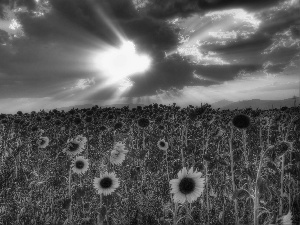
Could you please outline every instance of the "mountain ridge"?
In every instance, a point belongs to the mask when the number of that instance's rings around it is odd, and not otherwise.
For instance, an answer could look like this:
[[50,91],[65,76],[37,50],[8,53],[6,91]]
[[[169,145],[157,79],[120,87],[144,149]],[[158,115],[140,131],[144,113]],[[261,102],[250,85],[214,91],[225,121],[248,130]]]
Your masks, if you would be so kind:
[[[300,104],[299,97],[296,97],[296,103],[294,98],[285,99],[281,100],[266,100],[256,99],[237,101],[237,102],[226,100],[224,99],[210,104],[213,109],[217,109],[219,108],[222,110],[233,110],[238,109],[251,108],[255,109],[257,108],[265,110],[279,108],[286,106],[287,107],[294,107],[294,103],[297,107]],[[129,106],[130,109],[134,108],[138,106],[147,106],[143,104],[127,104],[123,103],[125,104],[117,104],[107,105],[101,106],[103,105],[97,105],[102,108],[110,107],[121,108],[125,106]],[[98,104],[85,104],[83,105],[76,105],[67,107],[57,108],[55,109],[62,111],[62,110],[67,111],[68,111],[74,108],[82,109],[86,108],[90,108]],[[46,110],[49,111],[51,110]]]

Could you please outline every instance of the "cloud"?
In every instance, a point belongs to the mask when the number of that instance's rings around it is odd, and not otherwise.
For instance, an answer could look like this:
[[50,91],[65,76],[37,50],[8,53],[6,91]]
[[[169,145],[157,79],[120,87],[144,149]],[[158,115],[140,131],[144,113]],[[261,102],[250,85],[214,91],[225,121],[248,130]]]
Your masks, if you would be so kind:
[[95,84],[95,79],[93,78],[91,79],[79,79],[76,84],[74,88],[78,88],[83,90],[90,87]]
[[230,8],[234,9],[237,8],[241,8],[252,11],[259,10],[272,6],[276,5],[282,1],[278,0],[263,0],[265,1],[257,0],[166,0],[162,1],[158,0],[149,0],[141,7],[143,12],[152,17],[160,19],[168,19],[176,17],[182,17],[186,18],[196,13],[201,14],[205,14],[206,12],[214,10],[214,11],[227,9]]
[[[168,92],[172,95],[185,88],[198,86],[204,88],[212,87],[234,81],[244,70],[246,75],[251,77],[255,71],[261,71],[265,69],[266,73],[278,73],[286,68],[295,57],[294,47],[289,41],[291,36],[295,41],[299,36],[299,32],[293,25],[297,18],[294,5],[287,4],[283,6],[276,1],[245,1],[212,1],[184,0],[148,1],[149,3],[137,7],[129,0],[118,0],[102,1],[90,0],[86,1],[78,0],[49,0],[48,6],[44,4],[44,9],[40,8],[45,1],[41,0],[35,6],[23,5],[27,10],[16,12],[18,21],[25,36],[13,39],[6,30],[0,29],[0,98],[17,98],[26,97],[32,99],[39,97],[72,101],[78,97],[87,100],[107,99],[113,96],[117,90],[125,91],[122,96],[130,98],[154,95],[158,92]],[[95,54],[113,46],[119,46],[121,38],[135,42],[137,53],[150,55],[152,59],[152,66],[149,71],[132,77],[122,86],[114,86],[101,89],[99,87],[103,81],[102,74],[92,65],[91,60]],[[264,63],[269,61],[273,63],[264,68]],[[289,33],[280,35],[288,27]],[[173,16],[184,16],[180,19]],[[269,54],[261,54],[264,50]],[[44,11],[45,7],[49,10]]]

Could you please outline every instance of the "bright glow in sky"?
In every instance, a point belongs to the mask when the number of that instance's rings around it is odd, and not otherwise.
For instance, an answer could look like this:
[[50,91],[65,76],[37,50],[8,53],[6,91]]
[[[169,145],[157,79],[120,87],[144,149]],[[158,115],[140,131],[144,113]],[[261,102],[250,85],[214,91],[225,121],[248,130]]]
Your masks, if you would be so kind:
[[95,62],[98,66],[98,68],[102,71],[105,76],[108,76],[111,82],[115,82],[120,80],[125,77],[139,73],[145,72],[146,70],[150,68],[151,60],[149,56],[145,55],[140,55],[136,53],[135,47],[134,43],[130,41],[125,41],[120,48],[115,48],[113,47],[101,53],[95,58]]

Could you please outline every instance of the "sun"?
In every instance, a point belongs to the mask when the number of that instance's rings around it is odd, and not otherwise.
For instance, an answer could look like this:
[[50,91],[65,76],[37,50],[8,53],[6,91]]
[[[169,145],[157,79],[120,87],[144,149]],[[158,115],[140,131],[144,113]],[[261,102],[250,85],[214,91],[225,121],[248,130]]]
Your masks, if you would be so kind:
[[124,41],[122,45],[118,48],[110,48],[103,52],[99,54],[96,58],[96,62],[99,68],[105,76],[108,76],[111,82],[115,82],[120,80],[128,76],[136,74],[145,72],[146,70],[150,68],[151,62],[151,58],[147,55],[141,55],[137,54],[134,43],[130,41]]

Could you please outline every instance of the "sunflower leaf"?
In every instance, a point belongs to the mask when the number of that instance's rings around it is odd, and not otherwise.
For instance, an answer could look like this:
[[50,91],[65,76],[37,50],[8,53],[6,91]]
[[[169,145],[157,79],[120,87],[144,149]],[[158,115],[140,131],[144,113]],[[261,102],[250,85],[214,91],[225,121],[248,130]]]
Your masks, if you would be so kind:
[[278,170],[276,166],[272,161],[268,161],[266,165],[267,167],[275,172],[278,172]]
[[260,194],[264,194],[267,190],[268,189],[267,184],[267,183],[264,178],[260,177],[257,179],[257,187]]
[[237,189],[239,190],[235,190],[232,196],[232,200],[238,199],[242,199],[246,198],[250,196],[248,192],[249,191],[247,191],[244,189]]

